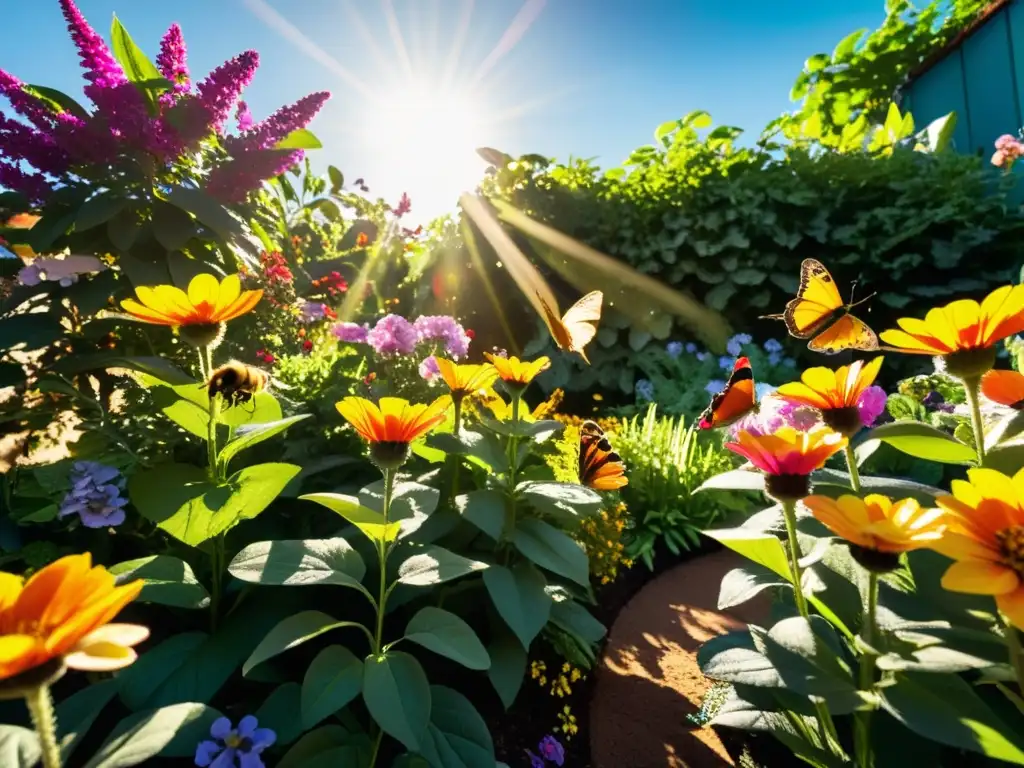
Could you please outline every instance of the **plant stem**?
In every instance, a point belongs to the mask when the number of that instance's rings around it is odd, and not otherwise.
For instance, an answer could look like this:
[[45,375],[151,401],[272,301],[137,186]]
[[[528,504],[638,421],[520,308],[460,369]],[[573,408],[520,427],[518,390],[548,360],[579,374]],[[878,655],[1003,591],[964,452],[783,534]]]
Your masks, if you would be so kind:
[[225,567],[225,545],[224,534],[220,533],[212,539],[211,568],[212,573],[211,580],[211,592],[210,613],[211,632],[215,632],[218,624],[219,613],[222,594],[223,574]]
[[199,366],[200,376],[202,379],[204,384],[208,381],[209,375],[206,364],[206,348],[201,347],[197,349],[199,360]]
[[972,380],[964,380],[965,395],[971,410],[972,425],[975,441],[975,445],[979,466],[983,466],[985,457],[984,434],[984,428],[980,404],[980,379],[976,378]]
[[[508,451],[510,488],[514,490],[515,484],[518,434],[514,431],[509,437],[509,447]],[[521,394],[517,393],[511,396],[512,420],[513,430],[518,430]]]
[[[387,559],[388,553],[387,544],[381,539],[377,544],[377,548],[380,574],[379,579],[379,594],[378,598],[376,631],[374,641],[374,653],[379,655],[382,651],[383,643],[383,627],[387,596]],[[385,521],[385,528],[389,521],[390,509],[392,501],[395,473],[395,469],[384,469],[383,473],[384,477],[384,487],[383,514]]]
[[798,611],[803,618],[809,619],[809,613],[806,600],[802,591],[802,576],[799,562],[800,554],[796,531],[795,502],[785,500],[782,504],[788,540],[788,546],[793,582],[795,600]]
[[848,443],[845,449],[845,456],[850,476],[850,482],[852,490],[856,493],[860,493],[861,489],[861,484],[855,451],[852,446]]
[[[873,762],[870,738],[870,726],[871,710],[855,712],[855,761],[858,768],[870,768]],[[878,597],[878,574],[869,571],[866,608],[861,633],[864,644],[870,648],[874,649],[876,616]],[[871,691],[874,686],[875,657],[873,651],[866,650],[861,653],[859,672],[859,687],[861,691]]]
[[1004,634],[1009,654],[1011,665],[1016,674],[1017,680],[1021,693],[1024,694],[1024,656],[1022,656],[1022,650],[1019,633],[1015,627],[1004,617]]
[[25,699],[33,725],[39,737],[43,768],[61,768],[61,760],[60,749],[57,741],[56,720],[52,700],[48,686],[44,684],[25,693]]
[[[459,474],[461,466],[461,460],[459,456],[453,456],[453,462],[450,501],[454,506],[454,500],[458,493],[459,485]],[[458,439],[461,431],[462,403],[462,395],[453,397],[454,420],[453,433]]]
[[[220,479],[220,474],[218,464],[217,427],[220,403],[217,395],[209,398],[208,427],[207,440],[209,475],[212,482],[216,484]],[[212,350],[208,347],[204,347],[201,354],[205,357],[206,370],[212,372]]]

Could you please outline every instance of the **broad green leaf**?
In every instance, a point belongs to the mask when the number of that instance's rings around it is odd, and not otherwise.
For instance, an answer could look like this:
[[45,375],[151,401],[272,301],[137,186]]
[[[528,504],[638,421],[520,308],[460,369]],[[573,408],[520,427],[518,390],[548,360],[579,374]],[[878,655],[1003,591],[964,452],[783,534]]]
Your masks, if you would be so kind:
[[163,196],[166,201],[192,214],[203,224],[220,237],[228,241],[241,238],[244,231],[242,223],[237,219],[220,203],[202,189],[174,186]]
[[454,501],[456,510],[467,520],[496,541],[500,540],[506,524],[507,508],[507,500],[504,494],[492,489],[479,489],[456,497]]
[[163,386],[170,387],[182,385],[192,385],[194,391],[201,389],[200,384],[165,358],[154,356],[128,356],[117,354],[98,353],[68,356],[54,364],[53,369],[65,375],[75,373],[100,370],[125,369],[147,375],[149,379],[137,378],[143,386],[151,386],[146,381],[152,382],[152,386]]
[[713,476],[699,486],[693,493],[710,490],[764,491],[764,479],[762,474],[752,468],[748,469],[741,468],[724,472]]
[[138,382],[149,390],[154,404],[158,408],[171,420],[190,433],[204,440],[208,439],[209,415],[209,401],[204,384],[195,382],[176,385],[170,384],[146,372],[138,372],[135,377]]
[[458,616],[445,610],[431,606],[424,606],[410,620],[406,628],[404,638],[457,662],[470,669],[479,670],[489,669],[490,659],[485,648],[470,625]]
[[309,417],[311,414],[302,414],[270,422],[240,426],[236,430],[232,439],[220,450],[219,459],[226,468],[232,459],[240,452],[285,431],[290,426]]
[[503,566],[494,565],[484,571],[483,580],[492,601],[499,614],[519,640],[524,649],[528,650],[531,643],[547,623],[551,612],[552,600],[545,590],[546,581],[542,573],[530,563],[521,562],[510,568]]
[[578,543],[562,531],[536,518],[529,518],[519,521],[511,540],[520,552],[542,568],[567,578],[585,587],[589,585],[589,561],[585,552]]
[[926,460],[948,463],[966,463],[975,462],[977,458],[974,448],[930,425],[918,422],[902,421],[882,425],[874,428],[864,435],[863,441],[880,440],[909,455]]
[[508,473],[508,454],[502,442],[497,435],[489,431],[481,432],[469,429],[463,429],[458,436],[451,433],[435,433],[428,436],[426,440],[427,445],[454,455],[464,455],[473,458],[484,466],[498,473]]
[[192,703],[181,703],[150,711],[136,713],[121,721],[114,729],[106,741],[88,763],[85,768],[119,768],[141,764],[159,754],[171,741],[179,730],[193,721],[205,716],[209,708],[202,704]]
[[34,731],[30,729],[11,725],[0,725],[0,765],[11,768],[33,768],[38,765],[41,758],[41,751],[38,737]]
[[84,202],[78,210],[75,221],[75,230],[79,232],[93,228],[105,223],[126,207],[128,201],[112,191],[106,191],[97,194]]
[[43,102],[45,106],[56,114],[67,112],[86,121],[90,117],[88,112],[72,97],[54,88],[36,85],[22,84],[22,90]]
[[1019,765],[1024,765],[1024,752],[1019,734],[998,718],[963,679],[954,675],[904,671],[894,674],[893,684],[880,689],[883,708],[909,729],[931,740]]
[[144,709],[152,696],[165,680],[172,676],[209,637],[204,632],[186,632],[173,635],[155,647],[149,648],[130,666],[120,672],[116,678],[118,695],[127,708],[135,712]]
[[431,768],[492,768],[495,764],[495,753],[493,741],[486,723],[472,704],[464,695],[444,686],[432,685],[430,689],[431,703],[429,734],[420,751]]
[[238,553],[229,565],[229,573],[243,581],[268,585],[295,586],[321,584],[332,584],[362,589],[361,581],[365,573],[365,563],[357,551],[344,538],[268,541],[251,544]]
[[514,702],[525,678],[527,663],[527,652],[519,641],[508,631],[497,632],[488,648],[490,663],[488,675],[492,685],[499,696],[506,710],[510,708]]
[[[75,748],[113,697],[117,694],[119,680],[106,680],[87,686],[61,702],[55,709],[62,760],[66,763]],[[9,765],[0,759],[0,765]],[[0,758],[4,754],[0,746]]]
[[332,165],[328,165],[328,175],[330,180],[332,193],[338,192],[344,185],[344,175],[339,169]]
[[596,644],[606,635],[606,628],[581,605],[563,588],[549,585],[546,591],[552,599],[552,606],[550,620],[564,631],[573,634],[586,644]]
[[157,199],[152,201],[152,222],[154,238],[168,251],[177,251],[183,248],[198,233],[195,224],[191,216],[181,208]]
[[767,588],[781,586],[787,584],[776,573],[762,566],[753,564],[732,569],[723,577],[720,587],[718,601],[718,610],[724,610],[746,602]]
[[361,691],[363,678],[363,662],[344,646],[333,645],[325,648],[313,659],[304,676],[301,693],[301,721],[304,728],[309,729],[344,707],[357,697]]
[[300,470],[298,466],[280,463],[268,463],[247,467],[235,473],[221,486],[208,481],[206,471],[192,465],[176,464],[158,466],[135,474],[129,482],[130,498],[143,516],[174,537],[191,546],[196,546],[228,530],[241,521],[254,518],[268,507]]
[[744,528],[733,528],[704,531],[704,535],[716,540],[746,558],[782,576],[792,583],[792,576],[787,554],[780,540],[774,535]]
[[348,621],[339,621],[327,614],[317,610],[307,610],[286,618],[276,625],[262,640],[242,666],[243,675],[247,675],[254,667],[263,662],[329,631],[339,628],[363,628],[359,623]]
[[222,408],[218,414],[218,423],[234,428],[242,428],[249,425],[262,425],[281,422],[283,418],[281,407],[276,398],[269,392],[263,391],[255,394],[249,403],[242,403],[226,408]]
[[412,586],[429,586],[452,580],[474,572],[487,569],[487,563],[469,559],[438,546],[428,546],[423,551],[408,558],[399,566],[398,582]]
[[400,522],[388,522],[381,513],[361,505],[357,498],[334,493],[315,493],[299,496],[300,499],[317,503],[335,512],[355,526],[373,542],[379,542],[389,543],[397,538],[400,528]]
[[209,604],[209,595],[204,587],[195,576],[190,565],[179,558],[167,555],[155,555],[147,557],[123,562],[110,566],[108,570],[117,577],[116,584],[121,585],[140,579],[145,583],[138,599],[142,602],[148,602],[182,608],[206,608]]
[[563,522],[574,523],[599,512],[604,502],[602,496],[596,491],[574,483],[528,481],[516,487],[516,495],[525,500],[541,513],[550,515]]
[[431,690],[426,674],[415,658],[406,653],[391,651],[378,656],[368,656],[365,661],[362,691],[364,700],[371,716],[384,731],[413,751],[421,751],[426,739],[431,713]]
[[[297,740],[276,765],[276,768],[333,768],[337,766],[368,768],[371,745],[365,734],[354,735],[340,725],[331,724],[316,728]],[[359,736],[365,741],[365,763],[359,759],[357,745]],[[325,762],[326,757],[335,762]]]
[[277,737],[275,744],[287,745],[296,740],[301,733],[305,730],[301,718],[296,716],[297,712],[301,711],[301,686],[295,682],[286,682],[275,689],[254,714],[261,727],[265,727],[274,731]]
[[151,114],[155,114],[156,98],[160,92],[171,88],[171,83],[163,77],[157,68],[134,42],[125,28],[115,16],[112,22],[111,34],[112,52],[124,71],[125,75],[138,89],[149,105]]
[[274,148],[279,150],[290,149],[318,149],[323,147],[318,138],[310,131],[304,128],[294,130],[277,143]]
[[[404,480],[395,483],[389,517],[389,521],[401,523],[398,538],[404,538],[416,532],[436,510],[440,497],[440,491],[423,484]],[[359,490],[359,503],[372,510],[383,513],[384,484],[381,479]]]

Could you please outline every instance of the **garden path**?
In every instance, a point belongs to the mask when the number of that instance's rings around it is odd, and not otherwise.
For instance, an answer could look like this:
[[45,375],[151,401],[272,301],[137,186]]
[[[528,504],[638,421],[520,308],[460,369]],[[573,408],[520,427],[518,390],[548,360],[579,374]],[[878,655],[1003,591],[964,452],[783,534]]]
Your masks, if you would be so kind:
[[766,593],[726,613],[716,609],[720,580],[729,570],[744,564],[743,558],[728,550],[699,557],[672,568],[643,587],[616,617],[599,667],[591,705],[590,732],[593,768],[711,768],[735,765],[713,729],[693,726],[685,717],[696,712],[709,685],[697,666],[696,653],[701,644],[716,635],[740,628],[747,622],[764,624],[771,603]]

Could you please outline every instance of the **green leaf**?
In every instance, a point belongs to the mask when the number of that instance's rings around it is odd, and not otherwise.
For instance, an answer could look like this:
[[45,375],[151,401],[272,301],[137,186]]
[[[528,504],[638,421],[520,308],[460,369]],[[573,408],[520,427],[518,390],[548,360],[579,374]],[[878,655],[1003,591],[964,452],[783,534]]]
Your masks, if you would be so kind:
[[128,201],[113,191],[105,191],[95,195],[83,203],[77,212],[75,222],[76,231],[85,231],[98,226],[107,222],[126,207]]
[[529,563],[522,562],[510,567],[493,565],[483,573],[484,583],[498,613],[520,641],[524,649],[528,650],[531,643],[547,623],[551,612],[552,600],[545,590],[546,581],[542,573]]
[[119,723],[99,750],[87,764],[85,768],[119,768],[141,764],[159,754],[171,741],[179,730],[207,714],[209,708],[202,704],[190,703],[181,703],[150,711],[133,714]]
[[[55,709],[62,760],[66,763],[75,748],[113,697],[117,694],[119,680],[107,680],[87,686],[59,704]],[[2,758],[3,750],[0,746],[0,765],[8,765]]]
[[268,392],[260,392],[255,394],[248,404],[239,404],[220,411],[218,415],[218,422],[233,428],[241,428],[248,425],[275,423],[283,420],[281,407],[276,398]]
[[593,645],[599,642],[607,632],[605,626],[591,615],[589,611],[572,598],[568,591],[560,587],[548,586],[547,591],[552,600],[552,607],[550,621],[566,632],[576,636],[583,643]]
[[132,248],[138,236],[140,229],[138,217],[134,211],[129,209],[121,211],[107,222],[107,235],[113,245],[121,252],[122,257]]
[[267,698],[257,711],[255,715],[261,727],[266,727],[274,731],[277,737],[275,744],[286,745],[292,743],[303,732],[304,727],[300,718],[295,715],[301,710],[301,688],[299,684],[294,682],[287,682],[277,687]]
[[344,627],[362,628],[361,624],[349,621],[339,621],[327,614],[317,610],[307,610],[296,614],[281,621],[266,635],[244,663],[242,669],[243,675],[247,675],[254,667],[263,662],[331,630]]
[[276,144],[274,148],[278,150],[293,149],[317,149],[322,148],[322,144],[318,138],[310,131],[304,128],[294,130]]
[[408,558],[399,566],[398,582],[412,586],[428,586],[456,579],[474,572],[487,569],[487,563],[469,559],[438,546],[428,546],[423,551]]
[[589,586],[589,561],[586,553],[578,543],[562,531],[536,518],[526,518],[519,522],[512,536],[512,541],[518,550],[536,564],[552,572],[570,579],[585,587]]
[[479,670],[489,669],[490,659],[485,648],[470,625],[458,616],[442,609],[431,606],[424,606],[410,620],[406,628],[404,638],[457,662],[470,669]]
[[112,22],[111,34],[112,50],[116,59],[123,69],[126,77],[131,82],[137,84],[163,80],[164,78],[154,64],[148,59],[144,53],[134,42],[125,28],[115,16]]
[[384,731],[413,751],[421,751],[425,741],[431,714],[431,692],[427,676],[415,658],[405,653],[391,651],[385,654],[367,657],[365,661],[362,691],[364,700],[371,716]]
[[293,464],[268,463],[247,467],[235,473],[223,485],[216,485],[209,481],[205,471],[192,465],[174,464],[159,466],[135,474],[128,483],[131,499],[143,516],[174,537],[191,546],[196,546],[228,530],[241,521],[254,518],[270,505],[301,468]]
[[780,540],[772,534],[743,528],[733,528],[703,531],[705,535],[716,540],[746,558],[785,578],[792,584],[792,578],[787,554]]
[[493,768],[495,764],[494,744],[486,723],[469,700],[463,695],[447,687],[434,685],[430,687],[431,706],[429,732],[429,738],[424,740],[421,752],[431,768]]
[[161,410],[166,416],[188,432],[204,440],[208,439],[209,411],[209,400],[204,384],[195,382],[179,384],[170,384],[146,372],[140,371],[135,377],[139,384],[149,390],[155,406]]
[[44,86],[23,84],[22,91],[40,100],[45,106],[56,114],[66,112],[87,121],[91,115],[72,97],[56,89]]
[[309,729],[347,705],[359,695],[362,689],[363,673],[363,662],[344,646],[333,645],[325,648],[313,659],[304,676],[301,693],[301,720],[303,728]]
[[500,540],[506,524],[507,508],[507,500],[504,494],[492,489],[480,489],[456,497],[454,501],[456,510],[467,520],[496,541]]
[[202,190],[178,186],[174,186],[166,194],[164,199],[168,202],[195,216],[197,220],[203,224],[220,237],[228,241],[243,238],[244,230],[242,223],[237,219],[221,204]]
[[880,440],[909,455],[926,460],[958,464],[974,462],[978,459],[975,450],[970,446],[936,428],[924,423],[908,421],[901,421],[881,425],[871,430],[864,435],[863,441]]
[[906,671],[894,674],[893,685],[879,689],[883,708],[909,729],[929,739],[962,749],[981,753],[990,757],[1024,766],[1024,752],[1021,748],[1019,736],[995,715],[964,680],[957,676]]
[[488,674],[491,683],[501,700],[506,710],[512,706],[523,683],[527,666],[527,652],[519,641],[510,632],[504,631],[496,633],[488,648],[490,663]]
[[437,433],[429,435],[426,440],[427,445],[444,451],[448,454],[469,456],[498,473],[505,473],[508,469],[508,455],[503,444],[494,433],[463,429],[458,436],[450,433]]
[[119,563],[110,567],[109,571],[117,577],[116,584],[122,585],[138,579],[144,580],[144,585],[138,600],[142,602],[148,602],[182,608],[206,608],[209,604],[209,594],[195,576],[190,565],[180,559],[167,555],[155,555],[147,557]]
[[41,751],[38,737],[34,731],[27,728],[10,725],[0,725],[0,765],[11,768],[33,768],[38,765],[41,758]]
[[[277,764],[275,768],[333,768],[337,766],[360,768],[368,766],[371,746],[365,734],[353,735],[340,725],[330,724],[311,731],[298,740]],[[358,746],[361,740],[365,740],[365,761],[360,759]],[[328,757],[334,762],[326,762]]]
[[153,235],[160,244],[169,251],[176,251],[182,249],[191,239],[197,235],[197,229],[191,216],[179,207],[157,199],[152,201],[152,213]]
[[764,476],[756,470],[741,468],[724,472],[713,476],[700,485],[693,493],[709,490],[725,490],[764,491]]
[[244,425],[237,428],[231,441],[224,446],[219,455],[219,459],[226,468],[231,460],[239,453],[283,432],[292,425],[309,417],[312,414],[302,414],[274,421],[258,424]]
[[723,577],[720,587],[718,601],[718,610],[724,610],[746,602],[767,588],[786,585],[776,573],[766,568],[756,565],[748,565],[731,570]]
[[116,679],[120,699],[131,711],[139,711],[146,707],[152,696],[165,680],[176,673],[186,661],[209,637],[203,632],[187,632],[173,635],[155,647],[149,648],[130,666],[119,673]]
[[388,522],[382,514],[372,509],[362,506],[357,498],[334,493],[316,493],[299,496],[300,499],[317,503],[335,512],[355,526],[374,543],[389,543],[397,538],[400,528],[400,522]]
[[821,70],[830,64],[830,58],[828,54],[818,53],[807,59],[804,66],[805,71],[813,73]]
[[558,482],[541,482],[531,481],[517,485],[516,494],[530,503],[541,513],[550,515],[563,522],[576,522],[597,513],[605,502],[598,492],[577,484]]
[[342,189],[344,185],[344,175],[339,169],[332,165],[328,165],[328,174],[331,185],[331,194],[336,193]]
[[[415,532],[435,510],[439,501],[440,493],[437,489],[418,483],[407,481],[395,482],[389,518],[392,522],[399,522],[402,528],[398,538],[403,538]],[[384,485],[382,479],[359,490],[359,503],[372,510],[382,513],[384,508]]]
[[356,588],[365,591],[360,583],[365,573],[365,563],[357,551],[343,538],[325,539],[265,541],[251,544],[238,553],[228,567],[228,572],[242,581],[267,585],[293,586],[323,584],[331,584]]
[[863,28],[854,31],[841,40],[834,50],[832,58],[838,61],[844,59],[854,52],[858,43],[863,36],[868,33],[868,30]]

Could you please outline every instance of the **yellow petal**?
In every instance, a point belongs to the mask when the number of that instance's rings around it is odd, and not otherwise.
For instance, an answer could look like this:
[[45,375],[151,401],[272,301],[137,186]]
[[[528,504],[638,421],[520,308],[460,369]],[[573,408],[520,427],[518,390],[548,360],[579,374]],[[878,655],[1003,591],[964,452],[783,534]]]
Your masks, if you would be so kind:
[[975,538],[947,530],[940,539],[933,543],[930,548],[954,560],[960,561],[965,560],[998,562],[1002,558],[999,552],[984,545]]
[[978,560],[964,560],[953,563],[944,574],[941,581],[942,586],[945,590],[972,594],[993,595],[1006,594],[1020,587],[1020,579],[1013,570],[997,563]]
[[929,337],[919,339],[902,330],[889,329],[879,334],[880,340],[890,346],[897,348],[902,352],[916,354],[942,355],[948,353],[950,349],[939,344],[936,340]]
[[218,280],[213,274],[203,273],[193,277],[188,286],[188,300],[194,306],[205,304],[212,306],[216,305],[220,289],[220,284]]
[[21,577],[5,572],[0,572],[0,613],[4,610],[15,603],[22,589],[23,581]]
[[830,402],[817,391],[806,384],[802,382],[792,382],[782,385],[777,389],[776,394],[784,399],[804,404],[814,408],[825,409],[830,408]]
[[239,276],[233,273],[224,278],[219,284],[216,302],[215,312],[219,312],[231,305],[241,294],[241,282]]

